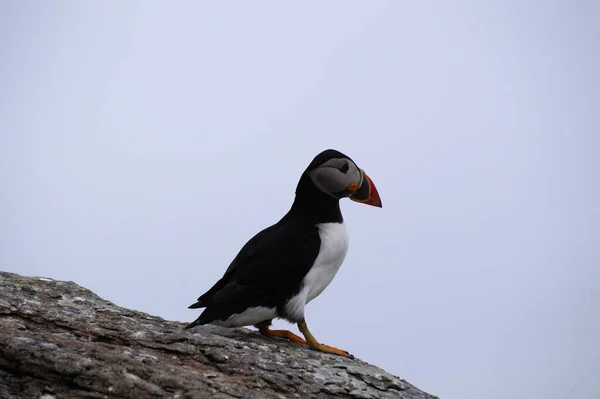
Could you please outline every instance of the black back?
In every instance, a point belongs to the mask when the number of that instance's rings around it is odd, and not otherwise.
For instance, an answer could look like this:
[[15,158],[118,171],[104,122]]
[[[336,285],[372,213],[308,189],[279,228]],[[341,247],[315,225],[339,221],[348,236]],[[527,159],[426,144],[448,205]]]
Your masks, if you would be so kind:
[[293,223],[280,222],[255,235],[242,249],[233,261],[222,278],[190,308],[206,307],[207,308],[193,325],[205,324],[215,320],[224,320],[233,314],[240,313],[250,307],[263,306],[271,308],[276,307],[283,316],[283,304],[299,291],[302,280],[309,270],[317,256],[320,248],[320,240],[317,226],[298,226]]

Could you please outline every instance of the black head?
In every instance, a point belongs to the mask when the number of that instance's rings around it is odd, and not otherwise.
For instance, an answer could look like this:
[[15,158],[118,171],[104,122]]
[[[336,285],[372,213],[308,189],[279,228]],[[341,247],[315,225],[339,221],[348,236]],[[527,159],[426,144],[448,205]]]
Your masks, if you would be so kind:
[[337,199],[349,197],[351,200],[379,207],[383,206],[376,188],[372,181],[363,170],[359,168],[351,158],[340,152],[332,149],[328,149],[317,155],[305,170],[304,175],[309,177],[313,184],[322,192]]

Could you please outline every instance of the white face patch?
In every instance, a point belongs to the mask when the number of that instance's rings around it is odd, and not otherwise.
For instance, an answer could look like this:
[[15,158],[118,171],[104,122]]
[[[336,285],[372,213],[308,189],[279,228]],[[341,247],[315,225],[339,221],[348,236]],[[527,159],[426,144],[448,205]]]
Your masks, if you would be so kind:
[[351,184],[359,184],[361,177],[360,171],[352,160],[344,158],[334,158],[324,163],[309,173],[309,175],[317,187],[322,191],[328,194],[332,195],[346,191]]
[[312,267],[308,273],[303,279],[301,291],[287,302],[285,306],[285,311],[288,316],[295,321],[300,321],[304,316],[304,309],[305,305],[322,293],[325,288],[330,284],[345,259],[349,244],[349,237],[344,223],[324,223],[318,225],[321,242],[320,251]]
[[232,328],[237,327],[253,325],[269,319],[273,319],[277,317],[277,313],[275,308],[270,308],[260,306],[256,307],[252,307],[247,309],[241,313],[232,315],[225,320],[216,320],[210,323],[215,325]]

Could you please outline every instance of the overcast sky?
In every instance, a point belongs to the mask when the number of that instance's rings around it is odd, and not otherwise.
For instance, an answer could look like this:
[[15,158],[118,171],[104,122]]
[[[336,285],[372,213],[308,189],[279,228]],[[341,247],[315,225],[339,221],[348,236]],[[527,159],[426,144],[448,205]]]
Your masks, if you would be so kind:
[[342,207],[352,243],[344,265],[328,289],[306,308],[307,323],[319,341],[345,349],[445,399],[556,398],[597,399],[600,395],[600,176],[600,2],[599,1],[451,1],[175,2],[78,2],[0,2],[0,270],[74,281],[119,304],[174,320],[193,321],[200,312],[186,308],[221,276],[242,245],[259,230],[277,221],[290,207],[299,175],[318,152],[333,147],[352,157],[374,180],[383,199],[383,210],[343,201]]

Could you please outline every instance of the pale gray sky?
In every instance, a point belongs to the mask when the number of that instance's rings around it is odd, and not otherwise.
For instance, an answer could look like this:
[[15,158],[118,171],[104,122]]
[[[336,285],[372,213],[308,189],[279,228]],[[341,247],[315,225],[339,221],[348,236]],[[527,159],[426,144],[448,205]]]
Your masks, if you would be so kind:
[[375,180],[385,206],[381,210],[345,201],[342,206],[352,243],[345,263],[331,286],[307,307],[307,321],[318,340],[347,350],[446,399],[555,398],[597,399],[600,395],[600,244],[599,134],[600,130],[600,9],[599,1],[307,2],[151,2],[5,1],[0,4],[0,249],[0,269],[74,281],[119,304],[180,321],[193,321],[199,313],[186,308],[219,278],[242,245],[257,231],[277,221],[289,208],[300,173],[320,150],[332,147],[348,154]]

